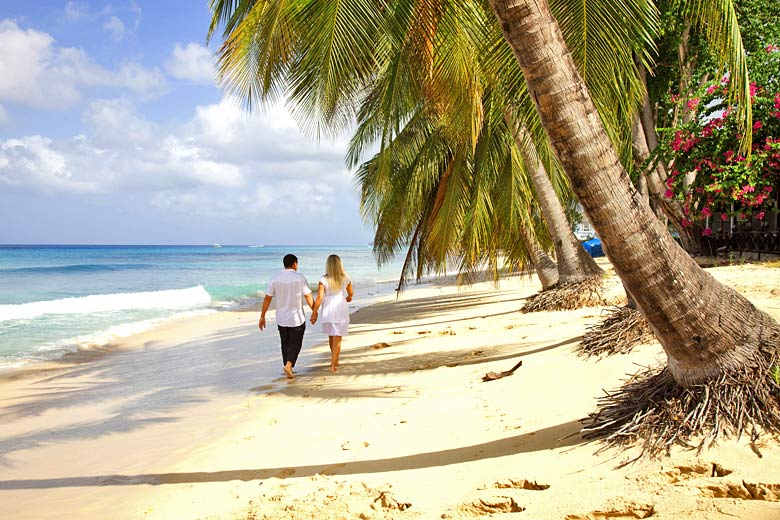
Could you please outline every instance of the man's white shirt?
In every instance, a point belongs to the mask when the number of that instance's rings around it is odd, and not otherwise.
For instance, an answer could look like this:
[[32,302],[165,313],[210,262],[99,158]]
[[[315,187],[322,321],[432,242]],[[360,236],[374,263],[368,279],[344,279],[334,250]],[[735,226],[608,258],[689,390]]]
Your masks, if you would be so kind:
[[276,275],[270,280],[266,294],[273,297],[276,308],[276,321],[278,326],[289,327],[297,327],[304,323],[305,319],[303,308],[303,296],[312,293],[305,276],[292,269],[288,269]]

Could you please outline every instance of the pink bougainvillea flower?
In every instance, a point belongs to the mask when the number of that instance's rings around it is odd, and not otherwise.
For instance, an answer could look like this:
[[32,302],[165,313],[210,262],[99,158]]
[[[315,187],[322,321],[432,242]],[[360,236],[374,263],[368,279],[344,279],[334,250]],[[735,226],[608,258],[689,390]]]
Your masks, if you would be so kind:
[[673,196],[673,190],[671,189],[667,189],[664,194],[665,197],[671,199]]
[[718,85],[714,84],[707,88],[706,93],[709,95],[716,91],[719,87]]
[[729,217],[728,216],[726,213],[722,213],[721,216],[721,220],[724,221],[728,220]]
[[749,88],[751,97],[754,97],[757,92],[758,89],[756,84],[754,83],[756,82],[751,82]]
[[695,109],[698,105],[701,99],[697,98],[693,98],[688,100],[686,105],[689,110],[691,110]]
[[710,208],[706,206],[703,208],[702,208],[701,212],[704,217],[708,217],[712,216],[712,212]]
[[765,216],[765,212],[763,211],[761,211],[757,213],[756,216],[759,220],[763,220]]
[[702,236],[711,236],[712,234],[712,229],[710,228],[704,228],[702,231]]
[[762,121],[758,120],[756,120],[753,125],[753,129],[756,130],[757,130],[763,127],[763,125]]

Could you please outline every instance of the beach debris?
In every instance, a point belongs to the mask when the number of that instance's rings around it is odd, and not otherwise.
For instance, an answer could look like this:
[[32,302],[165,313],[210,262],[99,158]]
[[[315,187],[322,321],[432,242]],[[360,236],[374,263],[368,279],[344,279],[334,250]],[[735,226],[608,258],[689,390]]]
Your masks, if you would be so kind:
[[385,342],[379,342],[374,344],[370,347],[373,349],[380,349],[389,348],[391,345]]
[[423,335],[428,334],[432,331],[426,330],[424,331],[418,331],[417,334],[419,335]]
[[509,370],[504,371],[500,372],[489,372],[485,374],[482,378],[483,381],[486,382],[495,380],[510,376],[523,364],[522,359],[514,366]]
[[627,354],[637,345],[655,342],[656,338],[648,323],[638,310],[625,306],[620,307],[612,307],[603,311],[608,315],[600,322],[588,327],[578,348],[578,354],[584,357],[599,357],[617,354]]

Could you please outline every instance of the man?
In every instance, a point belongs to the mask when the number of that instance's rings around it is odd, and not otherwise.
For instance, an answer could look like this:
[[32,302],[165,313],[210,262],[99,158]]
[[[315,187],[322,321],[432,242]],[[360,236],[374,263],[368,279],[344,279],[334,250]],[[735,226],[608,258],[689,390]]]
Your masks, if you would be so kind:
[[311,309],[314,305],[313,298],[305,276],[297,272],[298,260],[295,255],[287,254],[283,259],[284,271],[276,275],[270,280],[263,303],[259,323],[259,327],[262,332],[266,325],[265,315],[273,298],[276,298],[276,319],[281,341],[281,347],[285,374],[288,379],[294,378],[293,369],[301,349],[305,327],[305,317],[302,304],[302,296],[306,301]]

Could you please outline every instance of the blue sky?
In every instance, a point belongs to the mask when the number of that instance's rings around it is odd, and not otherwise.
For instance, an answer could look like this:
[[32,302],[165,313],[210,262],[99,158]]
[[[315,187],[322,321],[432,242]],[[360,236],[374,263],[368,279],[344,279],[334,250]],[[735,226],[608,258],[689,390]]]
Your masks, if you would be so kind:
[[212,56],[220,38],[204,46],[209,20],[206,0],[124,1],[107,2],[3,0],[0,8],[0,152],[0,243],[159,244],[367,244],[373,233],[361,220],[354,180],[343,161],[346,140],[316,142],[302,135],[282,105],[248,115],[235,100],[225,96],[214,80]]

